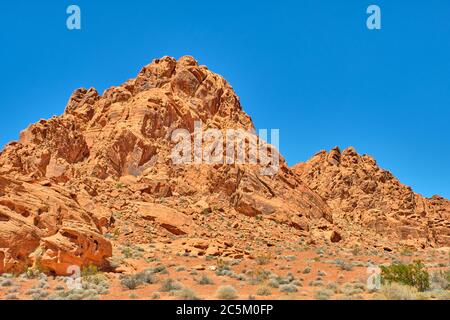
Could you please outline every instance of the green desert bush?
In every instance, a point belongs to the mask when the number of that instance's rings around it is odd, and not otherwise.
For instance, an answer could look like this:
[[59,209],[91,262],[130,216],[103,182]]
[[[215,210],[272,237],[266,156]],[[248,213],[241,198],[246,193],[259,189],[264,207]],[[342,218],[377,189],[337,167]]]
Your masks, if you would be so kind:
[[403,264],[399,263],[388,266],[381,266],[382,273],[381,274],[382,282],[387,284],[392,283],[398,283],[414,287],[418,290],[422,292],[428,290],[430,287],[430,278],[429,274],[425,268],[424,264],[420,261],[415,261],[410,264]]

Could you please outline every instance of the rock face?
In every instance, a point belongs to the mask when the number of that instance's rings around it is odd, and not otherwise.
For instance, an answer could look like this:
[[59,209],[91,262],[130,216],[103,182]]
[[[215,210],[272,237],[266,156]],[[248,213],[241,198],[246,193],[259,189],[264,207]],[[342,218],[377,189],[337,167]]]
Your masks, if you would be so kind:
[[[220,215],[245,229],[252,230],[251,221],[263,216],[304,234],[308,234],[312,219],[322,226],[332,224],[331,211],[321,198],[310,190],[287,166],[281,158],[278,174],[270,176],[260,175],[261,164],[202,164],[174,165],[171,155],[174,145],[171,136],[175,129],[185,129],[193,137],[195,122],[201,121],[203,128],[253,130],[253,124],[249,116],[243,112],[239,99],[229,84],[220,76],[199,65],[192,57],[184,57],[178,60],[165,56],[143,68],[137,77],[120,86],[110,88],[101,95],[94,89],[79,89],[74,92],[63,115],[40,121],[22,132],[19,141],[8,144],[0,155],[0,214],[0,241],[1,267],[3,271],[19,270],[37,263],[58,274],[64,273],[68,266],[93,264],[105,268],[107,258],[112,255],[111,241],[104,238],[103,234],[125,230],[117,241],[146,241],[160,237],[199,236],[204,238],[214,234],[228,238],[226,227],[220,227],[213,215]],[[215,226],[204,225],[207,219]],[[135,224],[132,228],[127,226],[131,221]]]
[[[359,156],[352,150],[319,153],[310,161],[290,169],[281,157],[276,174],[263,175],[261,169],[271,165],[262,161],[251,164],[198,163],[178,164],[173,161],[172,152],[176,143],[171,136],[178,128],[186,131],[189,139],[195,140],[197,122],[204,129],[216,129],[222,132],[230,129],[251,131],[255,129],[250,118],[242,109],[239,99],[229,84],[220,76],[199,65],[192,57],[173,58],[163,57],[144,67],[137,77],[117,87],[110,88],[101,95],[94,89],[77,89],[71,97],[63,115],[35,123],[22,132],[19,141],[8,144],[0,154],[0,272],[21,272],[30,267],[40,267],[53,274],[66,274],[69,267],[94,265],[106,270],[115,248],[124,243],[162,242],[178,253],[186,252],[202,255],[219,255],[240,258],[253,255],[246,248],[265,248],[280,243],[297,242],[303,236],[311,242],[345,243],[366,229],[396,239],[417,242],[421,245],[443,246],[449,243],[448,201],[442,198],[424,199],[403,186],[388,173],[378,168],[372,158]],[[272,155],[278,152],[271,146],[265,149]],[[348,223],[361,227],[349,228]],[[253,147],[251,142],[245,148]]]
[[329,152],[321,151],[307,162],[296,165],[293,169],[310,188],[321,196],[333,211],[333,221],[346,232],[348,238],[353,238],[357,241],[370,241],[381,246],[390,247],[393,242],[417,247],[434,246],[448,246],[450,242],[450,201],[437,196],[427,199],[415,193],[408,187],[402,184],[389,172],[378,167],[376,161],[368,155],[361,156],[352,147],[341,152],[340,148],[335,148]]

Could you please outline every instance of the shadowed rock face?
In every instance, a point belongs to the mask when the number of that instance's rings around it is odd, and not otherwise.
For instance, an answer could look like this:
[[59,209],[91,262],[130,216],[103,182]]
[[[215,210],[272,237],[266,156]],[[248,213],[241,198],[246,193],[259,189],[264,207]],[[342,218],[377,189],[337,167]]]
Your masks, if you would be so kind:
[[346,221],[354,221],[363,229],[373,230],[394,239],[417,240],[420,245],[448,245],[448,201],[440,198],[425,200],[400,184],[389,174],[376,168],[374,161],[367,157],[360,157],[353,151],[321,153],[308,162],[290,169],[281,157],[278,173],[271,176],[261,175],[262,164],[198,164],[176,165],[172,162],[171,153],[174,147],[171,137],[175,129],[186,129],[193,139],[195,122],[201,120],[203,128],[254,130],[250,117],[242,109],[239,99],[229,84],[220,76],[199,65],[192,57],[173,58],[164,57],[143,68],[137,77],[117,87],[110,88],[101,95],[94,89],[77,89],[71,97],[62,116],[40,121],[22,132],[19,141],[8,144],[0,155],[0,272],[19,271],[38,265],[55,274],[66,274],[69,267],[93,265],[108,269],[108,259],[119,244],[158,241],[173,244],[173,251],[236,257],[250,256],[244,247],[271,246],[305,237],[311,242],[349,243],[355,236],[354,230],[347,227]]
[[329,152],[321,151],[307,162],[296,165],[293,169],[310,188],[322,197],[333,211],[333,221],[348,232],[351,238],[352,227],[358,229],[362,232],[372,231],[373,233],[366,235],[368,241],[388,244],[390,242],[422,247],[429,246],[448,246],[450,242],[450,201],[437,196],[428,199],[416,194],[408,187],[402,184],[389,172],[378,167],[375,160],[371,157],[366,155],[360,156],[352,147],[341,152],[339,148],[335,148]]

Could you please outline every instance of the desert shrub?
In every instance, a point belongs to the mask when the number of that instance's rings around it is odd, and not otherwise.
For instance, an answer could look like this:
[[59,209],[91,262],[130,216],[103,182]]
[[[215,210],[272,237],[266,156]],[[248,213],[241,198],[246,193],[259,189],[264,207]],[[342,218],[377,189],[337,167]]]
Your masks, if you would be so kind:
[[351,296],[365,292],[365,285],[361,283],[355,282],[357,283],[347,283],[339,290],[347,296]]
[[220,276],[229,275],[231,269],[228,263],[222,262],[224,261],[219,261],[217,267],[216,272],[215,272],[217,276]]
[[360,250],[359,246],[355,245],[354,245],[351,251],[351,253],[355,256],[359,255],[360,254]]
[[161,298],[159,297],[161,297],[159,292],[155,292],[151,295],[151,299],[153,300],[157,300]]
[[1,281],[0,286],[5,287],[9,287],[13,285],[13,281],[10,279],[3,279],[5,280]]
[[55,287],[56,292],[57,291],[64,291],[65,289],[65,287],[59,284]]
[[49,287],[48,283],[46,278],[44,278],[40,280],[37,286],[42,289],[48,289]]
[[328,300],[332,296],[334,292],[332,290],[326,289],[320,289],[316,291],[315,292],[315,296],[314,294],[315,299],[320,300]]
[[277,279],[275,278],[271,278],[270,280],[269,278],[268,285],[268,286],[274,288],[278,288],[280,284],[279,283]]
[[294,261],[296,260],[296,256],[292,255],[287,255],[289,256],[284,256],[283,258],[288,261]]
[[255,260],[258,265],[265,265],[269,263],[271,259],[271,256],[267,255],[263,255],[261,256],[257,256]]
[[338,285],[334,282],[329,282],[326,286],[327,289],[330,290],[331,290],[336,293],[337,291],[338,293]]
[[298,290],[297,286],[296,286],[292,284],[284,284],[286,285],[281,285],[280,287],[280,291],[286,293],[290,293],[297,292]]
[[327,275],[327,273],[323,271],[319,270],[318,271],[318,276],[322,277]]
[[215,283],[206,275],[204,273],[201,278],[197,280],[198,284],[203,285],[211,285]]
[[142,284],[139,280],[135,275],[126,275],[122,277],[121,278],[121,284],[122,286],[131,290],[135,290],[138,286]]
[[311,272],[311,268],[312,267],[308,266],[304,268],[306,269],[303,270],[303,274],[307,274]]
[[382,286],[381,292],[387,300],[416,300],[418,297],[418,292],[416,288],[411,286],[405,285],[400,283],[392,282],[393,283],[386,284]]
[[168,278],[170,279],[165,279],[162,284],[160,290],[162,292],[168,292],[177,291],[181,289],[183,289],[182,288],[181,284],[172,279]]
[[123,183],[119,182],[116,184],[116,188],[118,189],[122,189],[126,187],[125,186]]
[[152,269],[149,269],[145,271],[149,271],[153,273],[157,273],[166,274],[168,273],[167,270],[166,266],[162,265],[159,265],[157,266]]
[[408,248],[405,248],[399,253],[403,256],[413,256],[413,252],[412,250]]
[[226,286],[222,286],[217,290],[216,295],[219,299],[228,300],[236,299],[237,297],[237,291],[233,286],[229,285],[224,285]]
[[315,279],[317,280],[310,281],[309,286],[318,287],[322,286],[324,285],[322,281],[319,279],[320,280]]
[[81,276],[84,277],[92,276],[98,274],[98,267],[92,264],[87,265],[89,266],[84,267],[81,271]]
[[271,295],[271,290],[267,287],[261,287],[257,289],[256,294],[260,296],[267,296]]
[[131,290],[135,289],[139,286],[143,284],[152,284],[157,283],[157,278],[153,275],[154,270],[150,269],[149,269],[142,272],[132,275],[125,275],[121,277],[121,285]]
[[341,270],[347,271],[351,271],[353,268],[353,264],[346,261],[339,259],[338,258],[335,262],[338,267],[340,267]]
[[247,272],[249,276],[248,282],[252,285],[256,285],[261,283],[269,279],[271,272],[266,270],[256,270],[248,272]]
[[34,300],[43,300],[49,296],[49,293],[46,291],[36,291],[35,293],[31,295],[33,301]]
[[234,278],[237,280],[241,281],[245,281],[247,278],[244,273],[243,275],[242,273],[240,274],[234,274],[233,277]]
[[430,289],[430,276],[425,267],[421,261],[415,261],[410,264],[395,264],[388,266],[381,266],[382,274],[381,272],[382,283],[399,283],[417,288],[421,292]]
[[154,275],[152,271],[148,270],[146,270],[146,271],[136,274],[136,276],[141,283],[146,284],[153,284],[157,283],[157,279]]
[[177,293],[177,297],[182,300],[199,300],[198,296],[197,295],[194,290],[184,287],[186,288],[183,288],[179,291]]
[[450,270],[440,270],[442,271],[433,272],[431,275],[431,288],[436,290],[450,290]]

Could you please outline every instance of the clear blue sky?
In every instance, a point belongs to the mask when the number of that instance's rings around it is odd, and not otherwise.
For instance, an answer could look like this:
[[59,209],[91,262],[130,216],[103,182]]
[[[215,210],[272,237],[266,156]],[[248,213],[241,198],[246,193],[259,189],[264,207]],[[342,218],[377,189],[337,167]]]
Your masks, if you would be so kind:
[[[359,152],[373,155],[381,166],[393,172],[400,180],[426,196],[437,194],[450,197],[450,31],[450,0],[416,0],[402,1],[382,0],[222,1],[114,1],[110,0],[36,1],[15,0],[0,2],[0,146],[18,137],[19,131],[42,118],[61,114],[72,91],[77,88],[94,86],[100,91],[134,77],[142,67],[156,57],[192,55],[212,70],[224,76],[232,85],[240,97],[245,110],[250,114],[258,128],[279,128],[282,152],[290,164],[306,160],[317,151],[336,146],[354,146]],[[69,31],[66,27],[66,8],[71,4],[80,5],[82,12],[82,31]],[[366,27],[366,8],[371,4],[380,5],[382,12],[382,31],[369,31]]]

